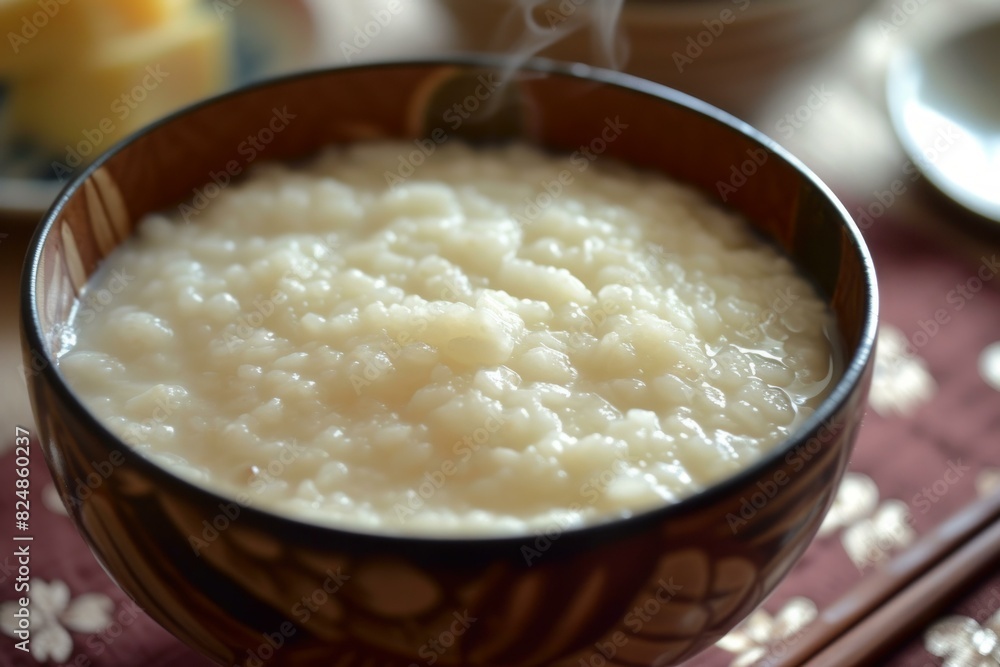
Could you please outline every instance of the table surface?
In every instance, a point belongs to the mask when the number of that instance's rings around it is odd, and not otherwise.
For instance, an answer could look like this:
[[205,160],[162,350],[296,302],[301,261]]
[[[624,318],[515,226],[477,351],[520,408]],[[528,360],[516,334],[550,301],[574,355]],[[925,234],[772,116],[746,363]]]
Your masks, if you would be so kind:
[[[864,426],[861,445],[833,519],[799,568],[803,578],[785,583],[752,622],[691,665],[755,664],[769,656],[777,639],[792,637],[830,594],[837,577],[811,577],[821,584],[809,586],[809,576],[835,564],[844,587],[865,574],[852,554],[848,534],[863,523],[851,513],[866,502],[878,508],[865,515],[868,522],[890,521],[894,498],[903,498],[910,509],[921,506],[906,480],[887,470],[876,439],[919,441],[931,430],[935,438],[975,443],[961,454],[976,468],[965,485],[945,502],[937,503],[912,526],[919,534],[992,488],[1000,477],[1000,453],[993,454],[1000,432],[1000,392],[989,388],[978,375],[977,354],[992,340],[1000,340],[1000,285],[991,285],[966,318],[953,324],[948,335],[906,361],[906,378],[885,378],[873,391],[874,409]],[[822,177],[855,215],[871,206],[881,192],[903,176],[907,160],[892,132],[883,99],[886,60],[900,44],[926,39],[952,22],[995,12],[993,0],[878,0],[837,48],[805,71],[800,68],[779,79],[773,94],[747,104],[742,113],[745,120],[776,138]],[[983,257],[1000,251],[1000,226],[973,217],[937,193],[925,180],[907,181],[905,190],[882,220],[865,230],[880,272],[886,354],[901,356],[898,342],[911,340],[921,318],[950,286],[973,272]],[[34,428],[20,367],[19,314],[20,272],[34,221],[0,218],[0,425],[0,434],[13,434],[15,425]],[[935,632],[944,633],[935,656],[928,653],[928,640],[919,638],[899,651],[891,665],[938,665],[946,655],[960,655],[955,665],[977,664],[960,657],[975,642],[965,630],[935,625]],[[777,136],[780,119],[799,108],[817,86],[828,92],[829,102],[818,106],[791,136]],[[1000,621],[992,615],[1000,605],[999,595],[986,613],[978,613],[984,602],[972,595],[955,608],[983,628],[1000,631]],[[964,431],[946,428],[920,413],[920,406],[930,404],[938,412],[963,413]],[[412,41],[398,40],[413,53],[450,48],[444,41],[429,45],[427,34],[418,31]],[[931,449],[923,453],[933,472],[947,469],[950,459]],[[896,31],[883,29],[902,5],[916,8]],[[94,665],[135,665],[128,659],[112,661],[112,650]],[[326,60],[337,59],[336,37],[327,38]],[[179,660],[195,664],[187,650],[175,649]],[[121,609],[125,599],[108,588],[103,588]],[[406,55],[381,51],[370,57]],[[5,663],[5,647],[0,647],[0,665]],[[1000,582],[991,582],[989,590],[1000,590]],[[96,564],[83,568],[97,574]]]
[[[33,427],[34,423],[23,380],[19,329],[20,307],[20,274],[28,244],[34,231],[33,221],[4,219],[0,217],[0,397],[0,433],[5,435],[13,432],[15,425]],[[0,439],[4,447],[8,444],[5,437]]]

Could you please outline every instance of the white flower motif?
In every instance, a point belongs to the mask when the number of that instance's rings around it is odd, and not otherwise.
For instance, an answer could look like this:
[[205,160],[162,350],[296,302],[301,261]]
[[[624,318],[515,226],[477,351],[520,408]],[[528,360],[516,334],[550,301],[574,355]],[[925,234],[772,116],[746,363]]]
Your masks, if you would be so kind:
[[782,645],[787,648],[795,639],[817,616],[817,606],[809,599],[802,597],[796,597],[788,600],[784,607],[773,617],[762,609],[758,609],[729,633],[716,643],[716,647],[736,655],[729,667],[747,667],[756,664],[767,656],[771,650]]
[[977,494],[980,498],[984,498],[992,494],[1000,491],[1000,469],[996,468],[984,468],[977,476],[975,480],[975,485]]
[[877,486],[871,478],[864,474],[848,472],[844,476],[833,503],[818,532],[818,536],[824,536],[857,522],[872,515],[878,504],[880,494]]
[[962,616],[945,617],[930,627],[924,634],[924,644],[927,651],[936,656],[944,658],[943,667],[1000,667],[1000,612],[996,612],[981,626],[974,619]]
[[880,494],[877,484],[869,477],[859,473],[846,473],[842,481],[830,511],[818,531],[820,537],[832,535],[842,528],[841,541],[847,555],[859,570],[885,562],[895,549],[911,544],[916,535],[912,528],[912,518],[908,506],[900,500],[888,499],[880,504]]
[[912,520],[908,505],[898,500],[886,500],[871,518],[860,521],[847,528],[840,538],[847,554],[857,568],[862,571],[868,567],[881,564],[887,561],[892,552],[913,542],[916,534],[911,525]]
[[909,344],[903,332],[894,327],[882,324],[879,331],[876,352],[875,365],[869,397],[869,403],[874,410],[885,417],[894,414],[909,415],[921,404],[930,400],[938,388],[923,359],[908,352],[906,348]]
[[[57,580],[49,582],[36,578],[31,580],[29,595],[30,600],[31,638],[29,646],[32,657],[40,663],[50,661],[61,663],[69,659],[73,649],[73,640],[67,630],[83,633],[94,633],[107,628],[112,619],[113,601],[103,594],[84,594],[71,601],[69,588],[64,582]],[[0,630],[9,637],[17,638],[18,620],[14,614],[20,607],[18,601],[4,601],[0,607]]]
[[46,508],[56,514],[69,517],[69,514],[58,493],[58,492],[53,484],[47,484],[42,491],[42,501]]
[[998,391],[1000,391],[1000,340],[986,347],[981,353],[979,360],[979,371],[982,378],[987,384]]

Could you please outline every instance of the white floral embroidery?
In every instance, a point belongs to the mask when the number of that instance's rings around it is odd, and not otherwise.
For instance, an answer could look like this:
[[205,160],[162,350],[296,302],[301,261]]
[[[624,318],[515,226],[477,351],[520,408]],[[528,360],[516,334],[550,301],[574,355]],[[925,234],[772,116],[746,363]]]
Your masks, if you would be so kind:
[[[31,580],[29,612],[31,620],[30,655],[40,663],[50,661],[61,663],[69,659],[73,649],[73,640],[67,630],[82,633],[94,633],[106,628],[112,620],[113,600],[102,594],[83,594],[71,601],[69,588],[64,582],[57,580],[50,582],[35,578]],[[17,638],[18,618],[14,615],[20,607],[18,601],[4,601],[0,607],[0,629],[9,637]]]
[[819,537],[827,535],[872,515],[878,505],[879,495],[878,487],[872,479],[864,474],[848,472],[844,476],[833,503],[818,532]]
[[758,663],[776,649],[786,652],[788,646],[792,645],[798,636],[817,616],[817,606],[809,599],[802,597],[790,598],[774,617],[762,609],[758,609],[729,633],[716,643],[717,647],[735,655],[730,667],[748,667]]
[[858,569],[862,571],[869,567],[882,564],[887,561],[893,552],[912,543],[916,536],[911,526],[911,516],[908,506],[900,500],[887,500],[879,508],[873,517],[858,522],[847,528],[841,536],[841,540],[847,554]]
[[979,360],[979,372],[984,381],[990,386],[1000,392],[1000,340],[988,346],[981,352]]
[[921,404],[930,400],[936,391],[937,386],[923,359],[907,351],[908,342],[904,334],[898,329],[889,325],[881,324],[878,338],[874,372],[869,397],[869,403],[874,410],[885,417],[895,414],[904,416],[909,415]]
[[69,516],[68,512],[59,495],[58,492],[53,484],[47,484],[42,491],[42,501],[46,508],[56,514],[64,516]]
[[982,626],[973,619],[962,616],[952,616],[943,618],[930,627],[924,634],[924,644],[927,651],[936,656],[944,658],[943,667],[1000,667],[1000,611],[994,614]]
[[985,468],[979,472],[975,480],[975,485],[978,496],[982,498],[1000,491],[1000,469],[994,468]]
[[847,473],[842,481],[830,511],[819,529],[818,536],[831,535],[842,529],[841,541],[846,553],[856,567],[861,570],[885,562],[897,548],[909,545],[916,537],[911,525],[912,519],[908,506],[900,500],[889,499],[879,504],[880,494],[876,484],[869,476],[858,473]]

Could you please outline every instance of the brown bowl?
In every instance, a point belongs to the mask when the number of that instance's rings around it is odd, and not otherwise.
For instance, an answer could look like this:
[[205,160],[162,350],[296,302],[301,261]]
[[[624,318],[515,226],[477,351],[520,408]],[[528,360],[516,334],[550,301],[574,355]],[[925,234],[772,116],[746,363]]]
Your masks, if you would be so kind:
[[[495,85],[504,62],[470,59],[462,62],[391,64],[313,72],[258,85],[207,102],[158,123],[108,152],[64,191],[41,225],[30,249],[23,282],[23,350],[45,457],[73,519],[112,578],[151,616],[189,645],[225,665],[380,665],[671,665],[718,640],[765,598],[805,550],[829,507],[855,438],[870,377],[877,305],[873,267],[856,226],[827,189],[797,161],[750,127],[688,96],[630,76],[537,60],[518,70],[504,88]],[[748,469],[686,500],[628,518],[580,529],[508,538],[436,539],[365,534],[302,523],[205,490],[180,479],[130,449],[85,409],[54,363],[72,310],[88,277],[144,214],[173,206],[227,171],[243,170],[248,137],[256,137],[260,159],[293,161],[328,144],[389,137],[414,139],[413,161],[444,137],[480,141],[522,140],[555,151],[570,152],[586,146],[637,166],[659,170],[725,200],[792,256],[835,311],[846,355],[846,369],[828,399],[798,433]],[[457,103],[470,116],[456,126],[449,112]]]

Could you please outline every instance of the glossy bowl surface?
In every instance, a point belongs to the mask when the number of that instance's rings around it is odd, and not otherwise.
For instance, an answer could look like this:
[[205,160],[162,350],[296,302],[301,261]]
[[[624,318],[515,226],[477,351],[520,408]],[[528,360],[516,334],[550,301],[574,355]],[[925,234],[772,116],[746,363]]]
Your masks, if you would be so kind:
[[[849,459],[870,378],[877,305],[873,267],[857,228],[829,191],[796,160],[754,129],[691,97],[626,75],[537,60],[514,72],[507,85],[497,85],[506,62],[470,59],[462,62],[389,64],[312,72],[247,88],[178,113],[111,150],[66,188],[37,231],[24,272],[22,318],[25,365],[44,455],[73,519],[108,572],[151,616],[184,641],[223,664],[325,665],[406,667],[416,664],[507,667],[525,665],[673,665],[717,640],[762,601],[801,555],[820,525]],[[85,410],[54,364],[75,303],[89,276],[144,214],[174,206],[222,172],[247,168],[245,147],[252,136],[263,145],[256,159],[292,160],[308,156],[326,144],[389,137],[413,140],[413,163],[440,140],[525,141],[556,151],[590,150],[691,183],[738,210],[797,261],[835,311],[846,352],[846,370],[831,395],[797,435],[745,471],[685,501],[628,518],[582,529],[503,539],[417,539],[347,532],[311,525],[258,510],[250,498],[230,500],[193,486],[134,453]],[[458,123],[450,113],[458,103],[468,116]]]

